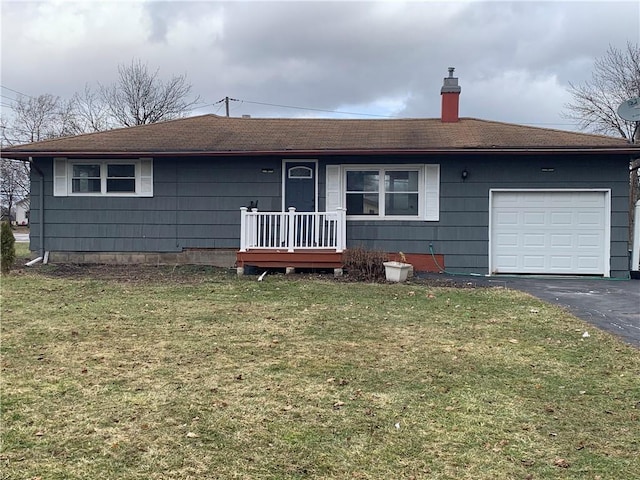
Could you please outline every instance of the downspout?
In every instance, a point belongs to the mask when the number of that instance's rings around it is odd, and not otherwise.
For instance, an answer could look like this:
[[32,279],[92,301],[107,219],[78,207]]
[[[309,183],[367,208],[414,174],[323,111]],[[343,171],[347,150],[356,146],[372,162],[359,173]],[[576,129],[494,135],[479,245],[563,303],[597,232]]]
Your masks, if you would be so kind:
[[36,165],[33,160],[33,157],[29,157],[29,161],[32,167],[36,171],[40,178],[39,187],[39,208],[40,216],[39,214],[40,244],[40,253],[39,257],[45,258],[44,239],[44,173]]

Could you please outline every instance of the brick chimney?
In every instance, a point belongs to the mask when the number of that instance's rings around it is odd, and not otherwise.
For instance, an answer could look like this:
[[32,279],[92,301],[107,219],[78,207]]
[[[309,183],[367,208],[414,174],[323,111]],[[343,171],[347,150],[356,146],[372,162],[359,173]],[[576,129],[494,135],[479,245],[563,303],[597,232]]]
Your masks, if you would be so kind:
[[454,67],[448,67],[449,76],[444,78],[443,88],[441,88],[442,104],[441,121],[444,123],[454,123],[459,121],[459,99],[461,88],[458,84],[458,78],[453,76]]

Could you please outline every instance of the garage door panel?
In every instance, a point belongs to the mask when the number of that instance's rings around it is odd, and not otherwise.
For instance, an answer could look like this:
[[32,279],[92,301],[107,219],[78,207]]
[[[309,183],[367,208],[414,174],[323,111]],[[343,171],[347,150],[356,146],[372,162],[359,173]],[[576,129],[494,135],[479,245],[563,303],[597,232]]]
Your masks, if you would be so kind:
[[549,216],[550,218],[549,223],[553,226],[570,226],[574,224],[573,213],[570,211],[553,211],[555,212],[550,212]]
[[605,191],[495,191],[492,195],[491,256],[493,273],[543,273],[566,274],[605,274],[605,249],[607,217],[606,196]]
[[603,211],[578,211],[577,214],[576,226],[581,227],[604,227],[604,216]]
[[506,225],[504,226],[513,225],[519,225],[518,212],[516,211],[506,211],[502,210],[496,213],[495,222],[499,225]]
[[572,199],[573,204],[579,203],[582,208],[595,208],[604,209],[604,204],[602,200],[604,196],[604,192],[573,192],[571,199]]
[[514,234],[501,234],[496,237],[496,242],[499,247],[511,247],[518,248],[518,235]]
[[577,247],[581,249],[591,248],[595,250],[599,250],[603,242],[603,238],[602,235],[594,234],[579,234],[576,236],[577,240]]
[[550,240],[549,245],[553,248],[557,248],[564,247],[573,248],[574,244],[574,236],[569,234],[555,234],[553,233],[549,235]]
[[538,211],[534,212],[523,212],[522,216],[523,218],[522,225],[527,226],[540,226],[545,224],[545,213],[542,211]]
[[498,265],[500,266],[499,268],[507,272],[509,269],[517,269],[518,265],[518,255],[499,255],[496,260]]
[[582,256],[578,257],[577,262],[577,266],[578,270],[589,270],[594,269],[599,267],[600,263],[600,257],[595,255],[593,256]]
[[546,242],[545,235],[537,234],[524,234],[522,237],[523,241],[522,245],[524,248],[531,247],[537,248],[538,247],[544,247]]
[[538,255],[522,255],[522,266],[526,269],[532,270],[532,271],[536,270],[540,270],[544,269],[545,265],[545,260],[544,256]]
[[573,257],[570,255],[551,255],[548,257],[549,263],[549,268],[551,272],[558,271],[564,271],[572,268]]

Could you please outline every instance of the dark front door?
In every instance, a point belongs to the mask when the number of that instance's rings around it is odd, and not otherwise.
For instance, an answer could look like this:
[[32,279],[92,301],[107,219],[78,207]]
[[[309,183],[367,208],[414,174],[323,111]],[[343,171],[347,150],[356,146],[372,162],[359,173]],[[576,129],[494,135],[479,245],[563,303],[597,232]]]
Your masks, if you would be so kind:
[[315,211],[316,207],[316,166],[315,162],[285,162],[285,203],[284,207],[285,211],[290,207],[295,207],[296,211],[309,212]]

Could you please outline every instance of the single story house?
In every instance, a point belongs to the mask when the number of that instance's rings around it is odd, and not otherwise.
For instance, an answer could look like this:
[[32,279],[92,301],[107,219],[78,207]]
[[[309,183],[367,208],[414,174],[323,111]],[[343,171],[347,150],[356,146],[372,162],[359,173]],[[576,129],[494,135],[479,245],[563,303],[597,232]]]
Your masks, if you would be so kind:
[[28,196],[18,201],[15,205],[15,225],[28,225],[29,221],[30,199]]
[[459,118],[460,88],[451,68],[441,90],[442,110],[440,119],[324,119],[234,118],[204,115],[148,125],[43,141],[5,149],[1,156],[31,162],[31,250],[48,252],[51,262],[105,262],[206,263],[222,266],[340,266],[342,253],[353,246],[404,254],[415,269],[483,274],[549,274],[629,277],[629,163],[640,155],[640,149],[621,139],[470,118]]

